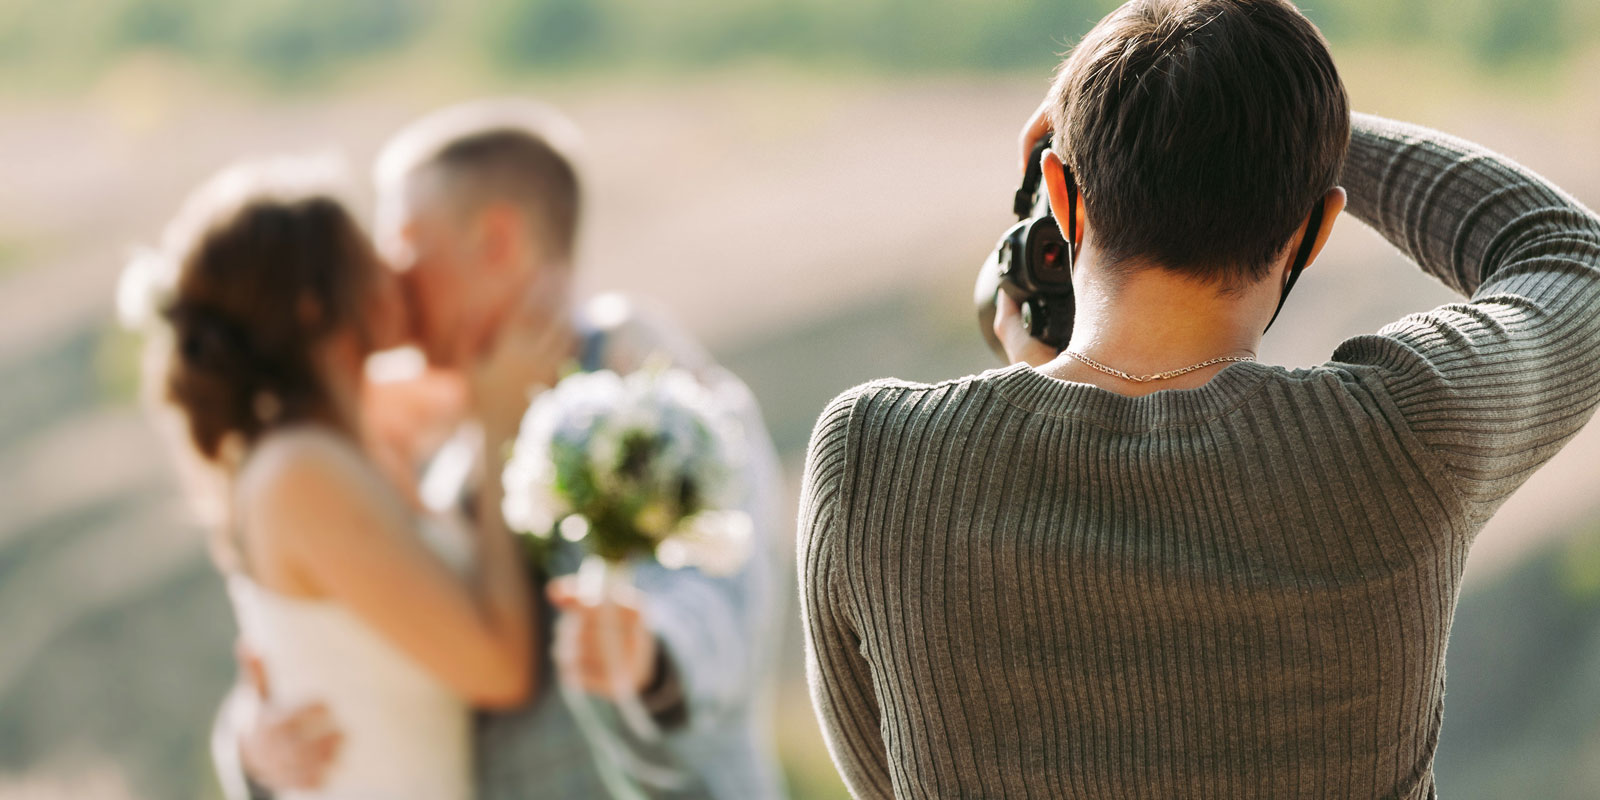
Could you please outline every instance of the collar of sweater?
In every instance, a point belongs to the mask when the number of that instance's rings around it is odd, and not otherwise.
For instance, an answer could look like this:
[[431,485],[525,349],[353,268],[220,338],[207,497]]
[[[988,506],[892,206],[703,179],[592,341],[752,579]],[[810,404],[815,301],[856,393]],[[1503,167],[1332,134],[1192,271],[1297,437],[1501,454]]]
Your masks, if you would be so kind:
[[1229,364],[1204,385],[1193,389],[1165,390],[1139,397],[1130,397],[1088,384],[1065,381],[1047,376],[1022,363],[988,373],[984,376],[1013,406],[1050,415],[1081,419],[1118,432],[1140,433],[1162,428],[1199,424],[1215,419],[1240,406],[1265,385],[1268,377],[1288,374],[1283,368],[1251,362]]

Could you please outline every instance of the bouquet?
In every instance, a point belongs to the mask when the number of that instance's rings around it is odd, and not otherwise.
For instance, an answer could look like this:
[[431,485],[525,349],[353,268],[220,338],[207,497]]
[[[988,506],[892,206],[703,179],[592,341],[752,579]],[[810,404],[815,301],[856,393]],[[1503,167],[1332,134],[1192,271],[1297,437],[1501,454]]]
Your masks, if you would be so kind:
[[636,557],[654,558],[669,568],[694,567],[714,576],[736,573],[748,555],[751,522],[747,514],[730,508],[739,502],[734,484],[743,458],[737,429],[708,391],[684,370],[648,368],[624,377],[609,371],[573,374],[537,399],[526,414],[503,475],[505,519],[512,530],[533,538],[533,552],[542,552],[554,536],[583,545],[592,559],[615,568]]

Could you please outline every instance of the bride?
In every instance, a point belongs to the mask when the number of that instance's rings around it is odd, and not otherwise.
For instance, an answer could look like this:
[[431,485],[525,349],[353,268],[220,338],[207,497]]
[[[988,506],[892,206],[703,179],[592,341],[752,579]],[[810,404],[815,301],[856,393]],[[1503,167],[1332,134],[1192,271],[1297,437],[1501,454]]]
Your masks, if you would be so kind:
[[150,389],[171,422],[180,457],[201,480],[190,481],[216,509],[212,550],[227,582],[244,646],[260,657],[276,699],[290,704],[321,699],[346,739],[321,789],[290,798],[466,798],[471,796],[469,706],[511,707],[526,699],[532,679],[530,599],[513,541],[500,525],[465,531],[423,514],[405,480],[391,480],[364,452],[358,407],[366,356],[399,343],[403,317],[395,277],[380,263],[362,230],[339,200],[290,180],[294,167],[270,163],[227,170],[197,191],[167,230],[158,262],[166,265],[163,296],[153,309],[164,321],[150,341]]

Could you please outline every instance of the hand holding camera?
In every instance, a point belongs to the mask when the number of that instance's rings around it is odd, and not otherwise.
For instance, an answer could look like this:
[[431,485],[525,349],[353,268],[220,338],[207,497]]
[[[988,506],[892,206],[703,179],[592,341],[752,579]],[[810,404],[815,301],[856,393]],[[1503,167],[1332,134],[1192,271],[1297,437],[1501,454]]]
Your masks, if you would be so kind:
[[[1025,361],[1036,366],[1053,360],[1070,339],[1074,310],[1072,271],[1077,226],[1075,213],[1070,213],[1065,227],[1058,223],[1052,212],[1047,193],[1042,191],[1042,158],[1050,143],[1046,106],[1041,106],[1025,126],[1021,139],[1025,154],[1023,181],[1014,198],[1013,211],[1020,220],[1007,230],[981,269],[974,291],[982,333],[994,351],[1013,362]],[[1069,175],[1068,190],[1076,206],[1076,189]]]

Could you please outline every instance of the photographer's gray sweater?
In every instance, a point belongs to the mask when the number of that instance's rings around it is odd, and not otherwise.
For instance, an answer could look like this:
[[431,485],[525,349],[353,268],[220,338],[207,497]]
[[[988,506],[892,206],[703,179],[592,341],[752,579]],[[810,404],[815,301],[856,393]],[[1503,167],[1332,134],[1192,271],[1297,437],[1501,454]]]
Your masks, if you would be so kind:
[[1600,402],[1600,219],[1541,178],[1474,145],[1420,128],[1358,116],[1344,180],[1354,214],[1471,302],[1445,306],[1344,342],[1322,367],[1293,370],[1250,363],[1229,366],[1202,388],[1130,398],[1018,366],[933,386],[881,380],[843,393],[823,413],[811,442],[802,501],[799,552],[810,684],[831,752],[855,796],[915,798],[1432,798],[1432,760],[1443,716],[1444,656],[1462,569],[1475,535],[1501,502],[1580,429]]

